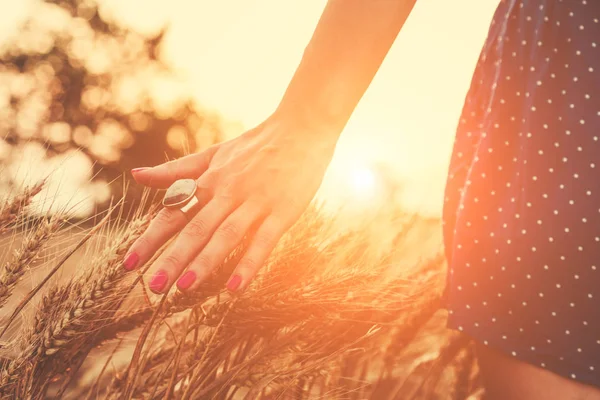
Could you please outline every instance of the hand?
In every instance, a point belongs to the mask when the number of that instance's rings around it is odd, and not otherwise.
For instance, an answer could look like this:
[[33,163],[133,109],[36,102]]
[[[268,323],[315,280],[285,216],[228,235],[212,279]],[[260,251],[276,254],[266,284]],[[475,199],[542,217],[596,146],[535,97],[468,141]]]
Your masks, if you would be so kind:
[[196,215],[185,215],[178,209],[162,209],[144,233],[132,246],[124,262],[124,268],[131,270],[147,262],[158,249],[175,234],[182,232],[154,263],[149,288],[156,293],[164,293],[176,280],[179,290],[193,290],[212,275],[211,274],[240,243],[253,227],[250,244],[226,285],[231,292],[244,289],[270,254],[283,234],[299,217],[311,201],[320,185],[335,148],[335,141],[330,140],[331,134],[298,127],[272,120],[268,121],[232,140],[218,144],[200,153],[191,155],[151,168],[140,168],[132,171],[134,179],[141,184],[157,188],[167,188],[177,179],[192,178],[197,180],[197,197],[200,202]]

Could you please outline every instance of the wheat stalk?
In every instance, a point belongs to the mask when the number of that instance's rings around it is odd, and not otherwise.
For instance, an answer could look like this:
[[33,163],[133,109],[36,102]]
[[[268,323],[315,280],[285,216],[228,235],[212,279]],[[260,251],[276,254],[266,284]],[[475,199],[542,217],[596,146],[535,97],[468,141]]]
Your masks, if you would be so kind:
[[57,217],[42,220],[36,227],[34,234],[26,238],[20,249],[16,253],[13,259],[4,263],[0,268],[0,308],[6,303],[18,281],[31,266],[52,236],[57,232],[61,225],[61,219]]
[[106,306],[114,301],[114,294],[118,292],[118,285],[128,273],[121,265],[124,256],[133,243],[145,229],[149,223],[149,218],[146,217],[133,221],[122,235],[115,238],[112,243],[99,258],[90,270],[94,272],[90,275],[85,276],[75,285],[78,289],[71,289],[71,304],[63,313],[62,318],[46,327],[44,335],[44,339],[35,353],[48,356],[56,354],[60,349],[72,344],[73,340],[85,332],[90,332],[85,328],[91,328],[98,314],[105,310]]
[[33,197],[39,193],[40,193],[45,184],[44,180],[43,182],[38,183],[33,186],[24,189],[7,203],[4,203],[0,210],[0,234],[5,233],[12,226],[13,226],[25,209],[31,202]]
[[[97,317],[107,311],[107,306],[114,304],[114,295],[118,291],[117,286],[128,272],[121,267],[122,259],[129,248],[148,225],[152,215],[147,215],[132,222],[121,235],[116,236],[100,257],[96,259],[88,273],[83,274],[78,280],[68,282],[64,288],[49,292],[53,299],[57,296],[66,297],[50,314],[52,318],[46,317],[49,313],[48,307],[42,307],[35,317],[36,329],[23,339],[24,349],[0,373],[0,393],[4,394],[12,392],[19,376],[28,365],[37,365],[33,373],[40,374],[36,379],[41,378],[43,366],[54,359],[60,360],[58,354],[62,349],[67,351],[62,360],[69,360],[85,341],[85,335],[98,329],[98,325],[107,324],[108,320],[98,322]],[[42,301],[45,305],[54,305],[53,301],[45,297]]]
[[[104,368],[89,387],[88,397],[103,396],[110,399],[201,398],[296,398],[386,398],[396,386],[398,396],[424,396],[437,399],[441,388],[453,379],[458,389],[446,392],[467,394],[475,388],[471,381],[472,355],[468,352],[464,359],[444,350],[444,359],[425,384],[419,384],[434,363],[422,362],[405,386],[400,377],[408,372],[397,364],[414,362],[406,354],[413,344],[421,340],[423,331],[438,338],[432,351],[439,351],[449,339],[429,326],[440,323],[438,310],[444,279],[443,258],[436,255],[416,266],[406,266],[406,272],[394,275],[388,273],[390,266],[403,264],[402,244],[406,238],[406,232],[395,233],[387,238],[392,245],[390,251],[371,251],[372,231],[366,229],[338,234],[333,221],[311,207],[282,239],[270,258],[246,291],[235,296],[226,295],[222,287],[244,253],[246,242],[236,249],[197,292],[167,294],[159,301],[141,305],[142,293],[131,291],[144,275],[128,274],[121,266],[123,255],[151,220],[151,215],[135,219],[121,233],[107,232],[111,239],[97,257],[81,260],[81,273],[65,283],[52,286],[43,293],[33,320],[23,328],[18,355],[4,363],[0,372],[0,395],[15,398],[46,398],[51,392],[58,396],[69,393],[69,385],[86,359],[90,360],[93,348],[103,349],[108,341],[142,327],[130,366]],[[404,218],[406,230],[418,223],[416,218]],[[86,393],[86,385],[79,385],[79,393]],[[124,303],[130,292],[138,294]],[[29,267],[32,261],[31,256],[23,264]]]
[[[412,283],[413,278],[426,276],[433,286],[440,272],[439,259],[432,260],[432,264],[438,263],[438,275],[419,271],[408,279],[402,277],[380,285],[373,283],[380,278],[385,265],[378,264],[358,266],[349,265],[330,273],[321,273],[300,285],[289,278],[288,269],[294,268],[295,276],[307,276],[308,272],[321,269],[330,259],[318,255],[333,253],[343,240],[330,242],[320,254],[307,242],[292,252],[281,251],[260,275],[250,291],[241,296],[232,309],[227,301],[205,308],[205,316],[202,322],[208,329],[219,326],[221,331],[210,344],[206,342],[207,334],[199,346],[204,352],[203,362],[198,361],[198,354],[193,352],[183,357],[189,361],[181,362],[181,372],[162,373],[154,369],[163,362],[146,364],[144,382],[153,381],[155,396],[160,397],[172,386],[165,381],[167,377],[175,376],[179,383],[188,382],[185,387],[196,396],[214,396],[234,384],[245,386],[255,385],[259,376],[274,378],[265,387],[283,387],[298,379],[297,375],[310,379],[313,374],[331,363],[333,353],[338,358],[346,342],[347,349],[370,331],[373,325],[398,320],[396,327],[402,322],[404,337],[412,336],[438,306],[439,290],[432,296],[423,296],[420,288]],[[265,338],[282,331],[286,333],[280,340],[269,341],[268,348],[277,351],[279,355],[263,351],[261,355],[231,363],[232,341],[238,347],[254,336]],[[302,362],[302,358],[294,357],[300,347],[302,354],[323,354],[311,361],[311,368],[297,370],[292,366]],[[290,341],[294,334],[286,327],[292,327],[300,336],[294,337],[295,350],[289,352]],[[159,352],[162,360],[174,350],[170,347]],[[146,388],[136,389],[133,393],[151,395]],[[282,363],[281,354],[295,362]],[[212,377],[217,370],[224,371],[216,380]],[[268,369],[270,364],[278,366],[279,372]],[[311,261],[299,265],[291,259]],[[113,388],[112,395],[118,396],[119,388]],[[364,260],[351,256],[358,265]],[[380,329],[381,335],[390,329]],[[348,291],[356,294],[348,298]],[[207,387],[201,382],[211,382]],[[426,270],[434,270],[431,264]],[[285,377],[280,370],[287,371]],[[413,312],[420,309],[424,312]]]

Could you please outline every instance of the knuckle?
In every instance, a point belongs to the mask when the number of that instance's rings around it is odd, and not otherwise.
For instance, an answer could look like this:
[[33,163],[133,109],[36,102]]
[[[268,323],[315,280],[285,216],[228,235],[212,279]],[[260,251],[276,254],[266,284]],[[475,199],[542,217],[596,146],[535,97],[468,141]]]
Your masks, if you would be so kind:
[[148,238],[144,235],[142,235],[137,239],[135,243],[135,247],[138,249],[147,249],[151,247],[151,243]]
[[268,249],[274,246],[276,242],[277,237],[273,230],[264,230],[257,233],[254,240],[257,246],[263,248]]
[[232,173],[228,175],[228,178],[224,185],[229,188],[229,190],[238,192],[242,190],[246,185],[248,182],[248,177],[239,173]]
[[165,208],[158,213],[155,218],[156,223],[161,224],[159,225],[167,224],[171,223],[173,219],[173,211],[169,209]]
[[240,263],[238,267],[239,270],[243,271],[247,271],[251,273],[256,272],[254,271],[258,270],[259,264],[257,260],[253,257],[245,257]]
[[221,183],[215,189],[215,198],[219,199],[219,200],[228,204],[234,202],[239,197],[239,193],[236,189],[236,185],[229,181],[225,181]]
[[187,236],[196,238],[199,237],[205,237],[208,233],[208,227],[205,221],[201,219],[194,219],[188,223],[186,227],[182,232],[182,234]]
[[175,161],[171,161],[164,164],[166,169],[167,175],[172,177],[175,181],[176,180],[180,179],[180,168],[178,168],[178,163],[174,162]]
[[208,193],[212,193],[213,189],[212,188],[213,186],[211,181],[207,180],[202,177],[202,179],[200,179],[196,180],[197,189],[201,192]]
[[162,262],[165,265],[166,269],[177,269],[181,265],[181,261],[178,257],[173,254],[168,254],[170,255],[165,256]]
[[203,173],[201,177],[203,182],[204,181],[206,182],[210,185],[214,184],[214,183],[219,181],[220,171],[216,168],[210,168],[205,172]]
[[211,267],[213,260],[211,256],[205,253],[202,253],[198,255],[194,261],[194,268],[198,269],[199,270],[203,270]]
[[270,209],[272,206],[273,201],[265,194],[260,192],[253,195],[247,200],[252,206],[256,208],[265,210],[266,209]]
[[237,222],[229,221],[231,222],[226,222],[218,229],[217,233],[219,237],[227,241],[237,241],[241,236],[241,230]]
[[225,190],[215,196],[224,206],[230,206],[238,203],[238,196],[234,193],[230,191]]

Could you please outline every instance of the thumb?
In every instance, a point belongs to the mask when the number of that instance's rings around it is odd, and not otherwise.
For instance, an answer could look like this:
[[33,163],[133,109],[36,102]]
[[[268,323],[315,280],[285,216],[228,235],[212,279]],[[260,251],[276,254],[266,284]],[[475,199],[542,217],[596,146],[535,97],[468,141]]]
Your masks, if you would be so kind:
[[211,148],[202,152],[190,155],[152,167],[146,168],[136,168],[131,170],[132,175],[136,182],[149,187],[158,188],[167,188],[175,181],[181,179],[196,179],[208,169],[214,150]]

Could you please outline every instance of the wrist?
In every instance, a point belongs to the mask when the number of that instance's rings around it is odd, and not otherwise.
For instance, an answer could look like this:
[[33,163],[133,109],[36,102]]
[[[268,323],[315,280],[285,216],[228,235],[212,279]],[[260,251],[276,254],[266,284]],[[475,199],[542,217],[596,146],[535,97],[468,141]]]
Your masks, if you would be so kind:
[[299,129],[306,132],[306,134],[311,135],[325,136],[330,139],[337,141],[347,122],[347,118],[343,118],[338,115],[334,115],[323,108],[306,105],[310,102],[288,101],[281,103],[270,118],[286,126],[291,127],[295,130]]
[[314,150],[320,149],[324,152],[332,156],[343,128],[332,122],[311,115],[307,113],[301,113],[297,108],[292,112],[282,108],[278,108],[262,125],[258,132],[266,133],[279,143],[283,142],[288,143],[286,146],[296,146],[303,143]]

